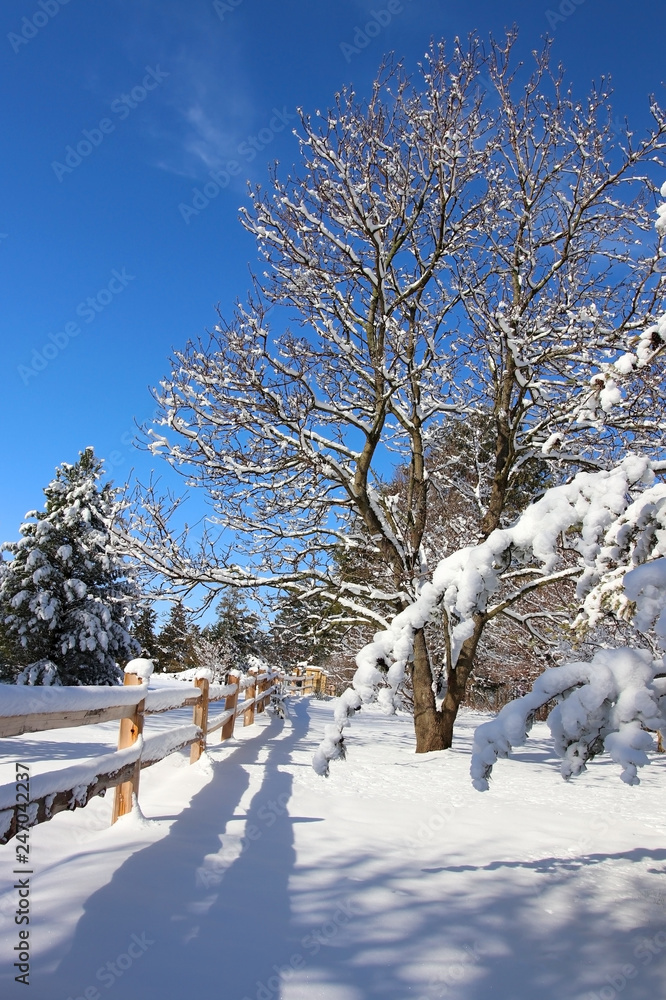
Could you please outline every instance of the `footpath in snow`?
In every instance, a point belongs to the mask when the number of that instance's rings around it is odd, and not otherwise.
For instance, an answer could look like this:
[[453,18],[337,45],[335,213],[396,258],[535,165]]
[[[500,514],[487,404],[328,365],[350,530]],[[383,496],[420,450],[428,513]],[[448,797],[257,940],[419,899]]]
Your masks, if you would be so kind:
[[[110,828],[111,795],[32,830],[31,993],[14,981],[12,950],[18,940],[14,923],[13,842],[0,850],[1,995],[53,1000],[183,1000],[191,995],[209,1000],[584,1000],[658,1000],[666,995],[666,760],[655,757],[636,789],[623,785],[612,762],[594,762],[586,774],[566,785],[560,778],[544,726],[537,726],[531,746],[497,767],[490,793],[474,792],[468,774],[472,733],[481,716],[466,714],[451,752],[415,756],[410,718],[389,718],[364,709],[348,734],[349,761],[332,763],[330,779],[317,778],[310,765],[312,753],[333,716],[331,701],[292,700],[286,722],[266,716],[190,768],[180,753],[142,772],[141,805],[145,819],[131,815]],[[10,743],[34,760],[39,754],[39,733]],[[49,733],[50,753],[59,737],[69,758],[72,732]]]

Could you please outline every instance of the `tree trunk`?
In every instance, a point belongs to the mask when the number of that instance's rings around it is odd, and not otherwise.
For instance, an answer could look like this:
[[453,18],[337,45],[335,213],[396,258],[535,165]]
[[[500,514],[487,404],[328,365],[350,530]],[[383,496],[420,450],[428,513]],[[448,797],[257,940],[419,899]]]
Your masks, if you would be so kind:
[[451,672],[448,681],[446,694],[442,705],[441,718],[442,716],[441,727],[443,743],[443,748],[447,749],[452,747],[454,726],[460,706],[464,698],[466,685],[467,677],[462,678],[457,669]]
[[416,739],[416,753],[423,753],[450,748],[451,742],[445,743],[443,725],[443,714],[437,710],[429,655],[423,629],[419,629],[414,635],[412,674],[414,707],[414,723]]
[[416,754],[452,748],[454,726],[460,706],[464,698],[467,682],[471,674],[477,647],[485,622],[479,618],[472,636],[463,643],[455,669],[449,671],[446,693],[441,710],[437,710],[429,655],[423,629],[417,631],[414,636],[412,676],[414,701],[414,721],[416,740]]

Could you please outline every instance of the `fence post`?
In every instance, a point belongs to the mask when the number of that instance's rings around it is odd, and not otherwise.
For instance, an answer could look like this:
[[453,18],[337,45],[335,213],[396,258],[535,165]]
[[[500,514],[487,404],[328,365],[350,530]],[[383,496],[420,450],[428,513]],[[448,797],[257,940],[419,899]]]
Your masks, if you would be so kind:
[[275,678],[270,676],[271,672],[269,670],[269,675],[266,679],[264,685],[264,697],[262,703],[264,712],[266,710],[266,706],[270,704],[271,694],[271,690],[274,686]]
[[236,718],[236,712],[240,689],[240,675],[229,674],[227,678],[227,684],[236,684],[236,691],[232,694],[225,697],[225,711],[233,710],[233,715],[224,724],[221,731],[220,742],[224,741],[229,738],[233,737],[234,729]]
[[[244,726],[248,726],[254,723],[256,703],[253,703],[244,713]],[[247,700],[248,697],[255,698],[257,686],[256,676],[255,674],[253,677],[253,683],[245,689],[245,696]]]
[[265,677],[258,682],[257,698],[258,697],[256,708],[258,714],[263,713],[265,705],[263,693],[266,688],[268,683]]
[[[136,761],[132,778],[116,787],[112,817],[112,825],[119,818],[131,812],[133,796],[138,798],[141,764],[140,759]],[[145,698],[138,703],[133,716],[120,720],[118,749],[124,749],[134,744],[143,731]],[[124,673],[124,685],[139,685],[145,680],[134,673]]]
[[201,692],[201,696],[197,703],[193,706],[193,724],[197,726],[201,729],[201,735],[199,739],[191,745],[190,756],[190,765],[199,760],[206,747],[206,742],[208,722],[209,698],[209,680],[205,677],[199,677],[194,682],[195,686],[199,688]]

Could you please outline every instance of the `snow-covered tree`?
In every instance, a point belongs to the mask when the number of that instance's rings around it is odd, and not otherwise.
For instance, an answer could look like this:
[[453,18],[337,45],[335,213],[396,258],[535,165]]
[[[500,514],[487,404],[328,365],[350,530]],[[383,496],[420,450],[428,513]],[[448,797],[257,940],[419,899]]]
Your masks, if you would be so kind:
[[[579,100],[550,67],[546,48],[527,81],[518,83],[511,57],[514,36],[484,53],[478,45],[430,48],[417,88],[399,67],[384,67],[366,103],[344,90],[329,113],[300,119],[301,172],[274,180],[269,195],[255,190],[242,222],[257,238],[264,274],[249,301],[204,342],[187,345],[155,394],[163,415],[150,446],[210,496],[217,521],[239,545],[236,553],[220,555],[211,536],[194,552],[169,532],[165,508],[154,491],[144,494],[133,527],[134,550],[178,592],[199,586],[269,587],[308,600],[315,594],[345,617],[386,630],[393,618],[418,602],[440,553],[428,555],[424,543],[432,487],[427,447],[431,430],[448,419],[489,420],[487,480],[477,502],[474,542],[488,540],[518,514],[519,483],[532,463],[547,462],[553,482],[563,482],[579,470],[611,469],[625,449],[654,456],[663,444],[663,337],[653,322],[661,262],[650,238],[656,189],[649,176],[666,145],[666,118],[654,103],[652,128],[639,140],[629,130],[618,140],[608,91],[602,88]],[[533,593],[578,575],[578,566],[545,569],[521,563],[517,551],[503,550],[499,579],[506,592],[499,603],[479,604],[463,622],[454,601],[437,605],[447,643],[441,662],[433,662],[424,616],[405,648],[412,683],[417,752],[450,747],[456,715],[486,629],[498,615],[521,617],[513,608]],[[339,573],[339,547],[367,546],[369,538],[385,569],[381,577],[355,580]],[[405,469],[400,498],[385,488],[392,462]],[[379,657],[371,667],[384,681],[392,663]],[[481,77],[491,82],[494,101],[488,101]]]
[[264,648],[266,636],[259,628],[259,618],[256,613],[249,610],[238,591],[228,590],[222,594],[217,606],[215,621],[203,627],[193,644],[193,651],[199,665],[211,670],[216,681],[221,680],[230,671],[246,673]]
[[265,637],[260,628],[260,621],[256,612],[249,610],[238,590],[228,589],[220,598],[215,611],[215,621],[203,628],[202,635],[209,640],[226,643],[233,652],[234,665],[242,669],[248,669],[244,663],[249,656],[256,656],[260,654]]
[[216,683],[225,683],[225,678],[230,671],[241,672],[243,667],[247,667],[247,660],[239,665],[237,651],[229,641],[225,639],[220,640],[210,639],[203,632],[193,640],[192,648],[193,654],[199,667],[203,667],[210,671],[212,681]]
[[101,484],[102,464],[88,447],[74,465],[63,464],[44,491],[46,499],[43,511],[30,511],[20,529],[21,541],[4,543],[1,549],[13,558],[3,561],[0,576],[0,609],[4,622],[5,654],[10,659],[5,672],[22,684],[115,684],[123,677],[119,665],[135,656],[139,646],[130,636],[132,614],[140,593],[135,580],[117,550],[111,528],[115,516],[116,492],[110,483]]
[[157,614],[152,606],[146,605],[140,610],[136,616],[134,626],[132,630],[132,635],[141,648],[141,656],[158,661],[159,655],[159,650],[158,641],[155,630],[157,619]]
[[172,606],[168,618],[160,632],[157,639],[158,659],[160,666],[168,672],[178,672],[199,665],[194,646],[199,632],[193,628],[187,612],[180,601],[176,601]]
[[[0,682],[4,683],[13,681],[15,674],[15,668],[11,666],[14,655],[14,644],[9,637],[8,631],[4,621],[4,615],[0,610]],[[4,560],[0,557],[0,582],[1,580],[5,565]]]
[[[458,551],[441,561],[415,603],[403,612],[358,655],[353,687],[344,693],[336,710],[336,724],[330,727],[312,763],[319,774],[327,774],[330,761],[344,755],[344,732],[352,715],[374,697],[391,711],[418,631],[440,608],[453,625],[449,633],[450,656],[455,665],[477,615],[491,613],[508,560],[516,560],[534,575],[554,573],[560,558],[559,540],[565,533],[577,555],[577,593],[582,604],[580,618],[594,625],[606,611],[632,617],[640,634],[654,631],[657,643],[666,646],[666,483],[656,482],[655,471],[666,472],[666,464],[631,455],[610,472],[580,472],[570,483],[550,489],[508,528],[494,530],[486,540]],[[575,662],[547,670],[535,683],[532,692],[506,706],[495,720],[476,729],[472,774],[477,788],[485,789],[494,761],[525,741],[537,710],[555,699],[565,699],[549,716],[565,777],[578,773],[588,760],[605,747],[623,766],[623,779],[635,783],[637,766],[647,761],[644,751],[651,741],[641,727],[657,729],[666,724],[666,663],[648,647],[598,651],[591,662]]]

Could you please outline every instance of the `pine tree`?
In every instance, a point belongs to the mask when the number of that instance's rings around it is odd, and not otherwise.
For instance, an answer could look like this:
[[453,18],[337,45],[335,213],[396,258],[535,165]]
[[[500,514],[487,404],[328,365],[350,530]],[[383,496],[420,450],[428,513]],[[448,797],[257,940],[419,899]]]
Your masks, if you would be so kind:
[[3,619],[5,656],[10,658],[7,673],[19,683],[42,684],[115,684],[122,678],[118,662],[130,659],[139,649],[130,635],[131,607],[139,596],[136,583],[115,549],[110,529],[116,492],[109,482],[101,486],[102,462],[95,458],[92,448],[87,448],[73,466],[64,462],[44,491],[46,499],[44,511],[28,511],[19,542],[9,542],[0,547],[14,558],[3,563],[0,578],[0,613]]
[[195,638],[185,610],[181,602],[177,602],[172,606],[169,617],[159,635],[157,642],[160,666],[170,672],[178,672],[199,664],[194,649]]
[[157,619],[157,615],[154,609],[149,606],[145,606],[138,614],[132,633],[133,637],[141,647],[141,653],[148,658],[155,659],[159,659],[159,645],[155,630],[155,626]]
[[[14,673],[11,665],[14,658],[14,643],[10,640],[8,630],[4,620],[4,614],[0,609],[0,682],[5,683],[11,683],[14,678]],[[0,553],[0,589],[2,585],[2,581],[7,565]]]
[[262,655],[262,636],[259,630],[259,620],[257,615],[249,611],[237,590],[229,589],[222,596],[216,609],[216,622],[203,628],[202,637],[217,644],[224,650],[224,657],[229,669],[248,670],[248,657]]
[[271,643],[271,654],[276,664],[290,666],[306,660],[319,666],[329,653],[342,641],[347,630],[337,629],[332,638],[330,632],[325,632],[323,622],[327,607],[320,601],[307,602],[298,598],[283,601],[271,625],[270,639]]

